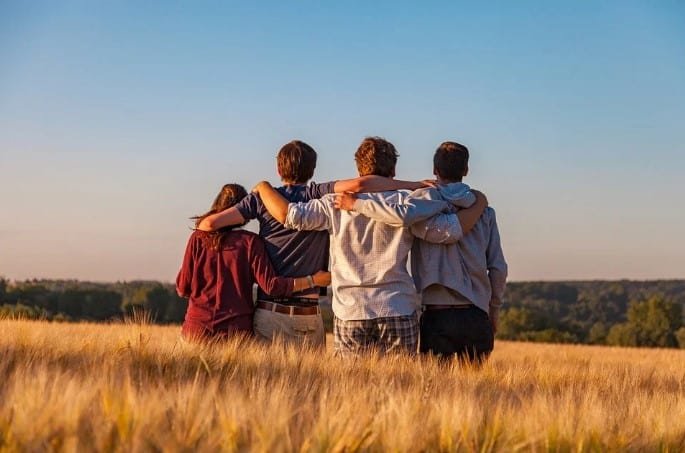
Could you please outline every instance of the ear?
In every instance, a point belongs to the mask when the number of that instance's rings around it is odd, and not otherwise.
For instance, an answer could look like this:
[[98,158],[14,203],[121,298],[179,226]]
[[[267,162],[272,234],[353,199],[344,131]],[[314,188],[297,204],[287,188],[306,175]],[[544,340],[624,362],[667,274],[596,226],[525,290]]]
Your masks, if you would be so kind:
[[468,173],[469,169],[468,164],[464,170],[462,177],[466,177]]
[[437,170],[434,165],[433,171],[433,175],[437,178],[439,178],[439,175]]

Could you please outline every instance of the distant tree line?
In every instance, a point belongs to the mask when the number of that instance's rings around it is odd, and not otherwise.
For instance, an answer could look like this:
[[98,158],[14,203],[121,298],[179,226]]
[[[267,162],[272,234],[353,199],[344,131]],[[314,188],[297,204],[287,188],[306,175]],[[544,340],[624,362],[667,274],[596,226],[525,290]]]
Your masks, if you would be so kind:
[[31,280],[11,282],[5,279],[0,279],[0,317],[16,317],[62,321],[104,321],[121,320],[136,313],[146,316],[154,322],[161,323],[179,323],[183,321],[188,301],[177,296],[173,285],[150,281],[140,281],[109,283],[95,283],[72,280]]
[[683,311],[685,307],[685,280],[641,281],[618,281],[540,282],[511,283],[507,287],[505,302],[500,318],[499,338],[530,341],[613,345],[620,346],[685,347],[685,328],[683,324]]
[[[498,338],[524,341],[596,344],[624,346],[685,347],[685,328],[683,322],[683,312],[685,308],[685,280],[641,281],[530,282],[510,283],[507,287],[505,302],[500,318]],[[140,281],[109,283],[95,283],[72,280],[30,280],[13,282],[0,278],[0,316],[12,316],[60,321],[102,321],[119,320],[138,312],[158,323],[181,323],[188,302],[176,295],[173,285],[150,281]],[[329,329],[331,316],[325,316]]]

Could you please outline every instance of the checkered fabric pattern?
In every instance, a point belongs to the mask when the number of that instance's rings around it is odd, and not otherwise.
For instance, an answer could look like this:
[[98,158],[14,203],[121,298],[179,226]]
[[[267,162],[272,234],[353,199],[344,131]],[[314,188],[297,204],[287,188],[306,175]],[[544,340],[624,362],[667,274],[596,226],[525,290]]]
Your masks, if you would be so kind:
[[360,353],[374,351],[382,354],[391,353],[403,353],[414,354],[417,350],[419,330],[418,314],[416,312],[408,316],[387,317],[371,319],[345,321],[337,317],[334,318],[334,349],[336,354],[343,357],[356,355]]

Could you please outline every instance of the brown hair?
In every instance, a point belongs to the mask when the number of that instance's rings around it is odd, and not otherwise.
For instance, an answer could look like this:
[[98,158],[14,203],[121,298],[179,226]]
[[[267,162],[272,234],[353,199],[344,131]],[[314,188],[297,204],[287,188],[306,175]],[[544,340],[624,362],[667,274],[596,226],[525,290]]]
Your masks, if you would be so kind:
[[355,154],[355,159],[358,171],[360,176],[373,175],[388,177],[394,177],[398,154],[393,144],[381,137],[367,137],[360,144]]
[[316,166],[317,154],[313,148],[306,143],[299,140],[293,140],[282,147],[279,151],[277,157],[277,166],[279,174],[283,181],[297,184],[305,183],[313,177],[314,170]]
[[[245,188],[238,184],[225,184],[216,197],[209,211],[202,215],[190,218],[195,220],[195,226],[198,227],[202,220],[211,215],[220,212],[233,206],[242,200],[247,194]],[[245,225],[244,224],[230,226],[222,228],[216,231],[206,233],[203,237],[205,245],[215,250],[220,249],[226,234],[233,229]]]
[[468,168],[469,152],[467,147],[455,142],[445,141],[437,149],[434,156],[434,171],[439,178],[451,181],[461,181]]

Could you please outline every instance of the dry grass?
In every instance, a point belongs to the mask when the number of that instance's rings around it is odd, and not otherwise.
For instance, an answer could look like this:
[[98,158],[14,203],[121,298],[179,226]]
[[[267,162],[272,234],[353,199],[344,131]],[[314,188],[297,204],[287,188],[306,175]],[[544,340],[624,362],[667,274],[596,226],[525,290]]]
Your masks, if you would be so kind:
[[300,451],[595,451],[614,450],[685,451],[685,351],[566,346],[499,342],[490,361],[480,370],[452,366],[442,368],[432,360],[369,357],[355,362],[342,362],[326,353],[231,343],[213,349],[179,342],[176,326],[57,324],[0,319],[0,450],[109,451]]

